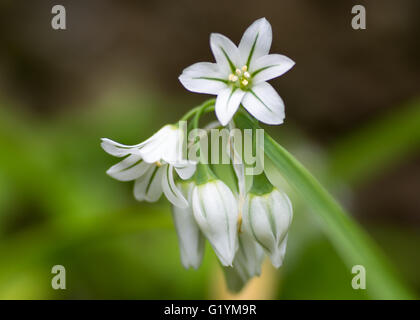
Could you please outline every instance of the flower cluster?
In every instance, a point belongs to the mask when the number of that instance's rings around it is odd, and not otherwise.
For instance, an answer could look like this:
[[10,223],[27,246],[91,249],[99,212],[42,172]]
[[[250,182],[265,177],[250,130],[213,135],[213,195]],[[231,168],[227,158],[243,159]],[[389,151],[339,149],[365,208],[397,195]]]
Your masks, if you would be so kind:
[[[108,139],[102,139],[102,147],[108,154],[125,158],[106,172],[119,181],[134,181],[134,195],[137,200],[155,202],[164,194],[173,206],[172,214],[179,242],[182,263],[185,268],[198,268],[202,261],[206,239],[208,240],[225,270],[228,285],[233,290],[239,290],[251,278],[260,274],[264,255],[268,255],[274,267],[281,267],[285,255],[288,231],[292,218],[292,208],[290,200],[284,192],[271,184],[264,172],[254,175],[250,185],[245,184],[244,164],[234,163],[233,159],[241,156],[236,153],[235,141],[229,140],[226,146],[231,159],[230,167],[236,178],[234,185],[228,183],[223,175],[216,173],[217,164],[208,165],[203,161],[187,160],[183,155],[183,149],[189,150],[194,141],[187,141],[186,133],[197,128],[201,114],[214,110],[220,127],[228,125],[231,130],[235,125],[234,115],[241,106],[253,117],[266,124],[281,124],[285,116],[283,101],[267,80],[280,76],[294,65],[293,61],[282,55],[268,54],[272,39],[271,25],[263,18],[254,22],[245,32],[238,47],[222,34],[211,34],[210,45],[217,63],[200,62],[186,68],[178,79],[190,91],[217,95],[216,101],[211,100],[187,113],[181,120],[186,120],[194,116],[193,125],[184,131],[180,127],[180,123],[165,126],[147,140],[137,145],[127,146]],[[201,148],[201,154],[209,152]],[[259,146],[253,145],[254,151]]]

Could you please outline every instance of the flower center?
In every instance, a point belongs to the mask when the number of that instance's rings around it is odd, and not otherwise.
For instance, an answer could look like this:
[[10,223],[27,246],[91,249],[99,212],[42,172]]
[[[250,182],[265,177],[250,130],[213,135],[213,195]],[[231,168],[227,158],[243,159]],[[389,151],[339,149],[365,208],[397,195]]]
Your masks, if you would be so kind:
[[237,68],[234,73],[230,74],[228,78],[230,83],[239,88],[245,90],[249,88],[251,81],[251,76],[246,65],[243,65],[241,69]]

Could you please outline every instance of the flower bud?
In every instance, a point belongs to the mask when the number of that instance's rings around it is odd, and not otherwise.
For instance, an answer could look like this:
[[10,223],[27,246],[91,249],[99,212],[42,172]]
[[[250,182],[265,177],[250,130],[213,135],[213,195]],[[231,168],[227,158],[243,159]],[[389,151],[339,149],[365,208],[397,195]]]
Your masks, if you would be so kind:
[[238,247],[233,264],[233,268],[228,267],[224,268],[227,285],[231,291],[236,292],[240,291],[250,279],[261,274],[261,267],[264,257],[264,252],[260,245],[255,240],[252,236],[245,232],[240,232],[238,238]]
[[233,267],[238,270],[238,272],[241,277],[245,282],[251,278],[260,275],[261,271],[261,266],[264,256],[263,250],[259,244],[247,233],[241,232],[238,237],[239,246],[233,263]]
[[178,184],[178,186],[185,198],[188,199],[189,207],[183,208],[174,205],[172,208],[172,214],[178,239],[182,264],[187,269],[190,267],[197,269],[200,265],[202,261],[204,250],[205,239],[196,222],[193,213],[191,204],[192,190],[195,185],[193,182],[183,182]]
[[[214,178],[205,180],[193,188],[192,203],[194,216],[201,230],[211,244],[221,263],[225,266],[231,266],[237,249],[237,228],[238,210],[237,201],[234,195],[227,185],[220,180]],[[198,176],[203,176],[199,171]],[[202,168],[203,164],[198,167]]]
[[290,200],[285,193],[280,191],[276,188],[271,186],[271,191],[260,193],[251,190],[245,201],[243,212],[243,225],[244,229],[248,234],[252,235],[257,242],[267,253],[270,257],[272,264],[277,268],[281,266],[285,255],[288,230],[292,220],[292,208]]

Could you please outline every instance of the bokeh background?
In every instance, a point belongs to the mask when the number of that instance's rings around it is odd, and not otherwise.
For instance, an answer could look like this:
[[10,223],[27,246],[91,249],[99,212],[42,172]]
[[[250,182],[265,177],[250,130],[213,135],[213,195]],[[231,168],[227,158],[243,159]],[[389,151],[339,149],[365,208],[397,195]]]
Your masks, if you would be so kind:
[[[99,138],[106,137],[128,144],[137,144],[168,122],[175,122],[186,111],[208,97],[187,92],[176,79],[183,69],[197,61],[213,61],[209,46],[209,33],[219,31],[238,43],[245,28],[256,19],[265,16],[273,26],[273,52],[285,54],[297,62],[289,73],[271,82],[285,100],[287,117],[284,126],[266,128],[284,146],[311,170],[379,244],[405,282],[420,295],[420,84],[420,2],[416,0],[348,1],[278,1],[120,1],[102,0],[80,1],[41,1],[5,0],[0,3],[0,299],[108,299],[195,299],[236,297],[227,294],[214,253],[207,248],[204,263],[198,271],[182,269],[169,204],[163,199],[157,204],[137,203],[132,196],[132,185],[111,180],[104,171],[117,161],[100,149]],[[278,272],[266,265],[262,277],[252,282],[239,297],[277,299],[362,299],[369,298],[364,292],[351,289],[352,275],[323,234],[309,203],[292,194],[295,210],[285,264]],[[54,31],[51,27],[51,7],[56,4],[63,4],[67,11],[67,31]],[[366,5],[368,29],[356,31],[351,28],[351,7],[356,4]],[[51,289],[51,267],[57,264],[65,265],[67,273],[67,290]]]

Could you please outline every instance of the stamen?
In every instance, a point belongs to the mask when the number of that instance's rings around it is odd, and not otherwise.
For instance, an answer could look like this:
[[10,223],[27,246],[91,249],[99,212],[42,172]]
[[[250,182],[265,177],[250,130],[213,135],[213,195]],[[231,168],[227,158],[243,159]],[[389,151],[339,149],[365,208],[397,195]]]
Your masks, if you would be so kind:
[[241,210],[238,214],[237,225],[238,229],[238,233],[239,231],[241,234],[242,230],[241,231],[242,223],[242,213]]
[[157,167],[161,167],[162,165],[163,164],[159,161],[156,162]]
[[250,73],[248,71],[247,72],[248,68],[245,64],[240,68],[236,68],[234,72],[234,73],[229,74],[228,78],[229,82],[232,82],[234,86],[241,87],[246,87],[248,86],[250,82],[252,77]]

